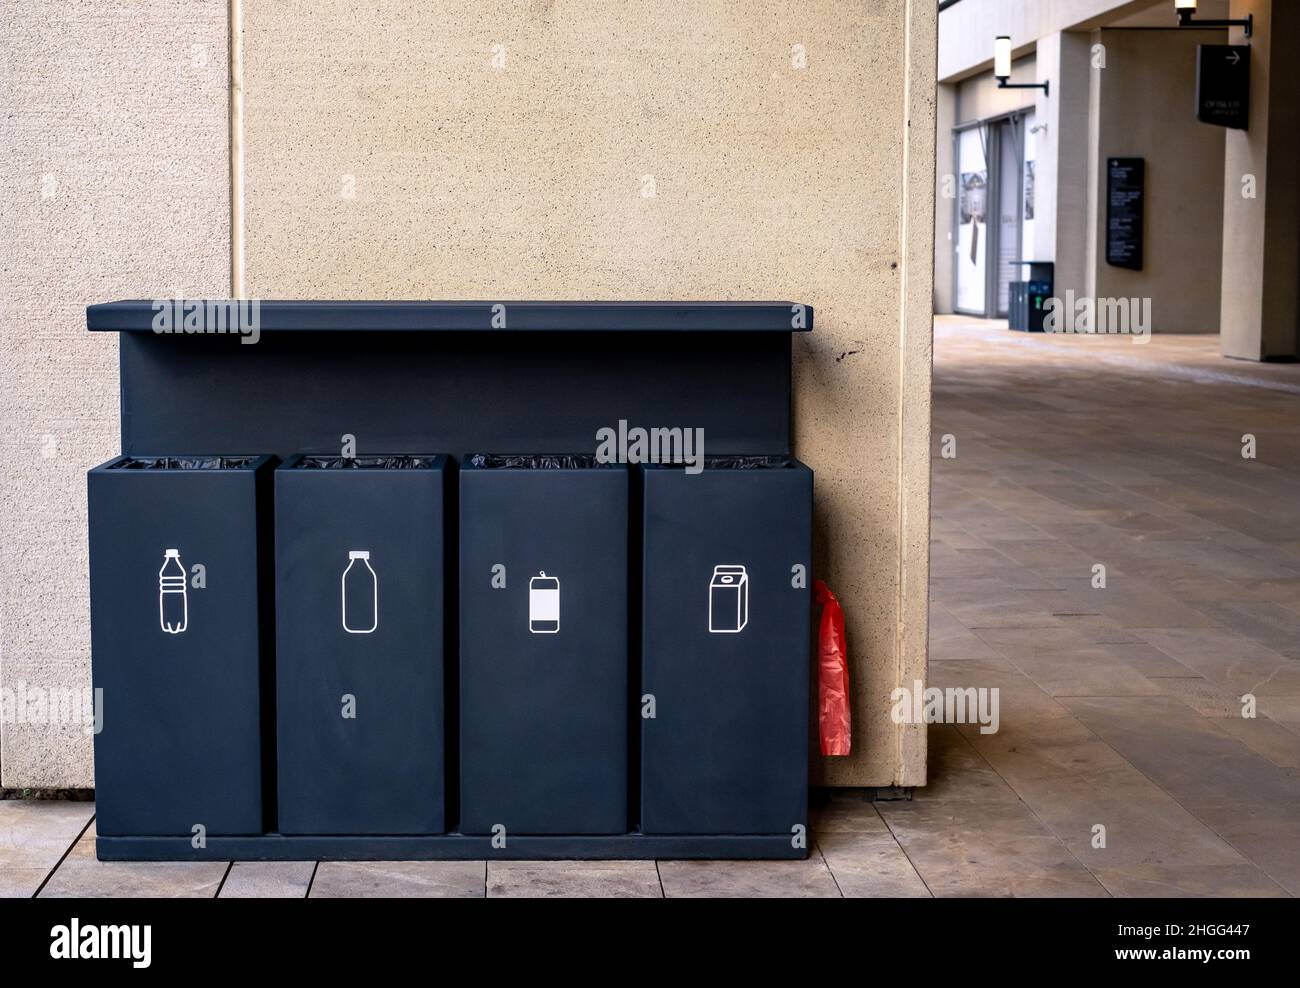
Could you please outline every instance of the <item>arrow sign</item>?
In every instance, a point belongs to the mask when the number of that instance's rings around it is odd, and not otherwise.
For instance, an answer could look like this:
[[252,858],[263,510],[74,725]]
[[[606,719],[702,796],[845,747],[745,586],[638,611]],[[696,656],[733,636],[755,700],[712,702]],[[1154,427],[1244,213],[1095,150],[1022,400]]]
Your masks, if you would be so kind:
[[1250,68],[1250,47],[1245,45],[1199,45],[1197,57],[1196,94],[1196,118],[1201,122],[1234,129],[1247,129],[1249,113]]

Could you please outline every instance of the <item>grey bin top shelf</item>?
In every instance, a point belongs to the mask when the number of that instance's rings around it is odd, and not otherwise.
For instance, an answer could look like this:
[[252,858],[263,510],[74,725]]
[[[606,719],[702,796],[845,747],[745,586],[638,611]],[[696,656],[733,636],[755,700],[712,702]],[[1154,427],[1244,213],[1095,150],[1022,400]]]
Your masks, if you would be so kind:
[[[813,307],[785,301],[724,302],[715,301],[671,302],[447,301],[260,301],[259,332],[695,332],[801,332],[813,329]],[[123,300],[87,306],[87,326],[90,331],[152,332],[156,309],[152,300]],[[494,306],[504,305],[506,324],[503,329],[493,326]],[[214,310],[228,300],[184,300],[210,302]],[[795,326],[796,309],[803,309],[802,325]]]

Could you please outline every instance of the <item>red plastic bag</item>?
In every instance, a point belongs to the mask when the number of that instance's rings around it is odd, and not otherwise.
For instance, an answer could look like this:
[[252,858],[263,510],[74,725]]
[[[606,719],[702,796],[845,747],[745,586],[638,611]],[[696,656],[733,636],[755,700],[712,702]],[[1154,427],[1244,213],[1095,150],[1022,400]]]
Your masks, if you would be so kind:
[[816,580],[814,586],[816,601],[822,608],[819,632],[819,721],[821,753],[825,756],[846,756],[850,754],[852,737],[848,671],[843,612],[837,599],[822,580]]

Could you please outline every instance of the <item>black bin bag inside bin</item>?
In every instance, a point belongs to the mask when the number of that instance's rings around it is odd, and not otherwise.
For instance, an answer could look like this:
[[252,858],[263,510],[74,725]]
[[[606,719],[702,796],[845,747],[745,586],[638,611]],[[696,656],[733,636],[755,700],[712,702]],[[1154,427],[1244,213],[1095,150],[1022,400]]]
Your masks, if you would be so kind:
[[628,473],[625,467],[597,465],[592,457],[507,457],[465,456],[460,473],[460,829],[466,833],[545,834],[616,834],[628,831],[627,744],[629,718],[627,628]]
[[641,824],[648,834],[791,834],[794,827],[806,824],[810,652],[812,471],[797,461],[776,457],[721,457],[706,460],[704,469],[694,475],[681,468],[650,466],[641,471],[643,503],[642,674],[643,713],[652,709],[654,717],[641,717]]
[[94,737],[97,832],[105,836],[255,835],[270,824],[270,702],[269,521],[272,456],[160,456],[117,458],[88,472],[92,671],[94,688],[101,691],[102,730]]
[[382,456],[353,458],[308,456],[292,458],[275,473],[277,686],[280,832],[287,834],[388,835],[434,834],[446,830],[444,715],[444,512],[446,456]]

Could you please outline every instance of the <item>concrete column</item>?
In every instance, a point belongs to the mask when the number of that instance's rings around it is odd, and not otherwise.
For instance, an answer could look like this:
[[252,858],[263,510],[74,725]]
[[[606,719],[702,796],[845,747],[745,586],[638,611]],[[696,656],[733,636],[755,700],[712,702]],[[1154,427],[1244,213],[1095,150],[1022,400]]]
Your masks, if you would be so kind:
[[[1220,343],[1224,356],[1253,360],[1295,358],[1300,350],[1297,338],[1300,309],[1300,245],[1296,233],[1300,212],[1300,27],[1300,3],[1291,0],[1231,0],[1231,18],[1253,17],[1249,129],[1228,131],[1225,156],[1223,279]],[[1246,42],[1241,29],[1232,29],[1232,43]]]
[[1035,240],[1030,257],[1055,263],[1056,295],[1068,290],[1084,294],[1088,203],[1088,123],[1090,72],[1090,35],[1072,32],[1057,32],[1037,41],[1038,78],[1051,84],[1049,94],[1038,93],[1035,110],[1037,137]]

